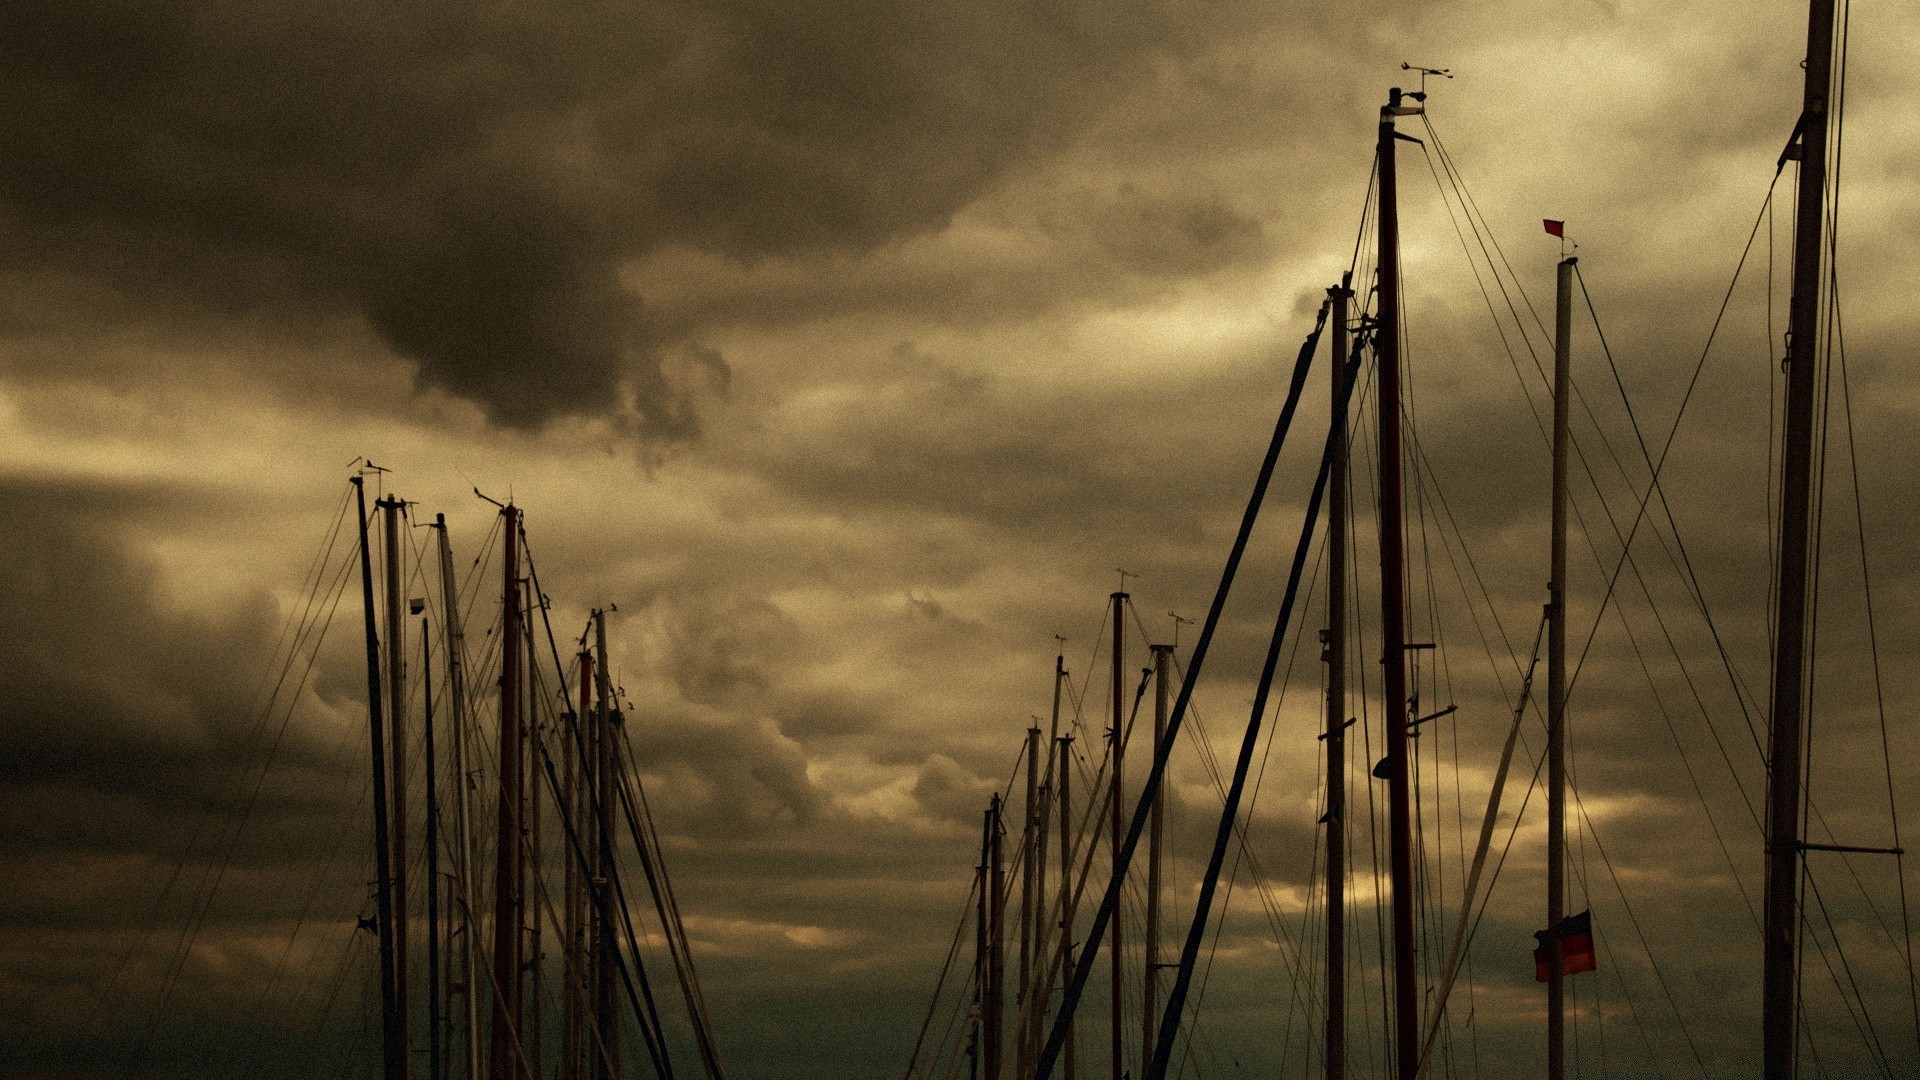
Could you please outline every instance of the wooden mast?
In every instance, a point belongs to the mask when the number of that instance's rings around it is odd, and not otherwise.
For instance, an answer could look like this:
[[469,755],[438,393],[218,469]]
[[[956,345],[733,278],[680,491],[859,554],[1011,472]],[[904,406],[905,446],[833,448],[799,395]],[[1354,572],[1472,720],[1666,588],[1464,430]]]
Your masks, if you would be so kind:
[[1418,107],[1402,105],[1403,93],[1396,86],[1381,111],[1377,149],[1379,183],[1377,333],[1380,504],[1378,513],[1382,620],[1383,706],[1386,726],[1391,860],[1394,1034],[1399,1077],[1417,1077],[1419,1039],[1417,969],[1414,952],[1414,883],[1411,841],[1411,804],[1405,651],[1405,589],[1403,518],[1398,238],[1395,117],[1418,113]]
[[1565,916],[1566,674],[1566,568],[1569,433],[1571,284],[1576,259],[1562,258],[1557,267],[1557,282],[1552,449],[1550,576],[1547,616],[1548,650],[1547,928],[1548,972],[1547,990],[1548,1080],[1565,1080],[1564,942],[1559,929]]
[[385,731],[380,654],[373,586],[369,530],[363,477],[350,478],[355,490],[359,525],[360,559],[368,683],[368,711],[371,749],[376,871],[376,931],[379,943],[383,1033],[383,1075],[386,1080],[405,1080],[407,1061],[407,1048],[395,998],[396,957],[393,936],[392,844],[390,830],[387,756],[388,746]]
[[[1122,875],[1121,850],[1124,821],[1123,808],[1123,773],[1125,730],[1124,679],[1124,636],[1123,621],[1128,594],[1118,590],[1110,596],[1112,602],[1111,729],[1110,733],[1109,844],[1112,870],[1115,875]],[[1110,923],[1110,964],[1112,988],[1110,1003],[1110,1048],[1111,1080],[1122,1080],[1124,1067],[1123,1046],[1123,980],[1124,972],[1122,922],[1117,910]]]
[[405,681],[404,628],[401,597],[403,553],[400,537],[400,518],[405,504],[394,496],[377,503],[383,511],[387,706],[388,711],[390,826],[394,971],[394,1000],[399,1036],[403,1051],[399,1075],[404,1078],[410,1071],[410,1028],[408,920],[407,765],[408,738]]
[[520,895],[518,891],[522,825],[522,737],[518,704],[521,690],[519,555],[519,510],[510,505],[503,508],[503,610],[500,652],[499,793],[497,819],[493,938],[493,1001],[490,1046],[490,1077],[494,1080],[521,1080],[519,1032],[520,1014]]
[[1806,723],[1807,640],[1810,628],[1811,496],[1815,442],[1814,402],[1819,360],[1820,299],[1826,239],[1825,222],[1827,137],[1831,96],[1834,7],[1832,0],[1811,0],[1809,13],[1802,112],[1798,126],[1798,182],[1781,475],[1778,557],[1775,592],[1766,860],[1763,999],[1763,1071],[1768,1080],[1788,1080],[1796,1069],[1799,897],[1802,862],[1802,741]]
[[[1166,786],[1162,784],[1155,790],[1149,822],[1148,856],[1143,941],[1144,945],[1143,968],[1142,1033],[1140,1077],[1147,1077],[1154,1057],[1156,1032],[1159,1020],[1158,975],[1162,965],[1159,961],[1163,842]],[[1169,716],[1172,645],[1155,644],[1150,646],[1153,663],[1155,706],[1153,725],[1153,745],[1157,751],[1165,737]]]
[[1332,453],[1329,466],[1329,512],[1327,541],[1328,601],[1325,655],[1327,662],[1325,860],[1327,886],[1326,1003],[1323,1064],[1325,1080],[1344,1080],[1346,1072],[1345,872],[1346,760],[1344,737],[1346,725],[1346,625],[1348,549],[1346,372],[1348,307],[1352,294],[1345,280],[1331,292],[1334,339],[1332,373]]
[[458,857],[461,921],[465,1062],[463,1075],[469,1080],[478,1080],[480,1073],[480,1036],[478,984],[481,977],[480,953],[477,939],[475,881],[478,875],[473,843],[470,772],[467,759],[468,725],[463,633],[448,533],[444,513],[436,517],[450,703],[453,770],[456,786],[454,808],[455,846]]

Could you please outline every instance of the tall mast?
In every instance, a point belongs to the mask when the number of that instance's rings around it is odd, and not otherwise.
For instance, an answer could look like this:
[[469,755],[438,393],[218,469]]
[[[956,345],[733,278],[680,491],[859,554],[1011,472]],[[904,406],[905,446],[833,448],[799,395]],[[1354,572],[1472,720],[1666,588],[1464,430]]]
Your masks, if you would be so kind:
[[375,607],[364,478],[357,475],[350,480],[355,489],[359,526],[360,556],[368,683],[368,710],[371,748],[376,870],[376,910],[382,1004],[384,1080],[405,1080],[408,1052],[395,996],[396,957],[393,936],[392,852],[387,784],[388,774],[379,643]]
[[1563,1080],[1565,1073],[1565,1024],[1563,940],[1558,930],[1565,916],[1566,674],[1566,564],[1568,485],[1571,289],[1575,258],[1562,258],[1557,267],[1556,330],[1552,446],[1550,585],[1548,610],[1548,767],[1547,818],[1548,1080]]
[[618,1006],[616,992],[619,981],[617,927],[611,914],[616,908],[614,844],[614,801],[618,796],[614,755],[613,707],[604,609],[593,609],[595,701],[594,717],[595,789],[598,794],[597,819],[592,833],[597,840],[595,860],[597,871],[594,886],[602,895],[595,908],[604,914],[598,920],[599,932],[595,940],[595,1016],[604,1050],[604,1067],[594,1074],[605,1080],[619,1080],[622,1070]]
[[477,875],[471,820],[469,765],[467,761],[468,721],[464,658],[464,639],[445,515],[436,515],[451,715],[451,734],[453,742],[453,773],[456,781],[455,818],[455,844],[460,863],[459,877],[465,1021],[465,1080],[478,1080],[480,1069],[480,1037],[478,982],[480,975],[479,945],[477,940],[475,886]]
[[1005,876],[1003,858],[1003,807],[999,794],[991,798],[987,827],[988,873],[987,882],[987,912],[989,923],[985,1017],[985,1080],[1001,1080],[1004,1040],[1005,895]]
[[503,609],[500,657],[499,791],[496,840],[497,848],[494,899],[493,1001],[490,1052],[491,1080],[521,1080],[518,1022],[520,1018],[520,896],[518,890],[522,825],[521,814],[522,744],[518,703],[521,690],[519,555],[519,511],[512,505],[503,508]]
[[[577,859],[568,859],[564,883],[566,912],[564,957],[566,977],[563,1004],[565,1059],[564,1080],[592,1075],[595,1055],[587,1035],[588,966],[590,953],[585,889],[591,886]],[[570,827],[583,846],[582,854],[590,868],[593,861],[593,847],[585,807],[590,806],[587,788],[588,763],[580,748],[590,746],[588,718],[592,708],[592,653],[582,648],[577,656],[578,696],[571,736],[562,740],[566,787],[564,795]]]
[[[1039,777],[1040,731],[1037,723],[1027,729],[1026,758],[1027,762],[1026,795],[1021,853],[1022,883],[1020,906],[1020,936],[1016,1018],[1026,1018],[1032,1013],[1031,993],[1035,982],[1033,960],[1036,931],[1039,922],[1036,907],[1039,862],[1036,856],[1039,829],[1043,820],[1040,799]],[[1025,1080],[1030,1064],[1030,1041],[1027,1037],[1028,1024],[1023,1022],[1016,1034],[1016,1077]]]
[[[1118,876],[1123,870],[1120,854],[1123,830],[1123,774],[1125,727],[1124,684],[1124,637],[1123,620],[1128,594],[1120,590],[1112,594],[1112,649],[1111,682],[1112,725],[1110,735],[1109,842],[1112,871]],[[1123,953],[1122,920],[1117,913],[1110,923],[1110,951],[1112,991],[1110,1003],[1110,1042],[1111,1080],[1123,1080]]]
[[[1060,938],[1057,961],[1060,984],[1064,987],[1074,967],[1074,937],[1075,918],[1072,874],[1075,844],[1071,824],[1071,749],[1073,735],[1057,735],[1056,796],[1058,811],[1060,886]],[[1074,1018],[1068,1015],[1062,1060],[1065,1080],[1078,1080]],[[1057,661],[1055,710],[1057,715],[1059,688],[1065,677],[1063,661]]]
[[1810,627],[1811,493],[1814,449],[1814,402],[1819,351],[1820,296],[1826,239],[1825,224],[1827,136],[1831,95],[1834,7],[1832,0],[1811,0],[1809,16],[1802,115],[1798,126],[1798,182],[1781,477],[1770,741],[1763,997],[1764,1075],[1771,1080],[1785,1080],[1795,1073],[1800,880],[1802,861],[1802,739],[1806,724],[1807,635]]
[[[1064,677],[1064,655],[1056,655],[1053,702],[1048,738],[1044,748],[1048,758],[1040,791],[1040,805],[1034,810],[1036,837],[1031,857],[1035,865],[1035,885],[1034,948],[1032,984],[1027,992],[1030,997],[1053,982],[1042,974],[1051,961],[1040,954],[1046,942],[1046,912],[1050,907],[1047,897],[1047,862],[1050,822],[1049,810],[1057,792],[1056,766],[1061,694]],[[1027,1022],[1023,1035],[1026,1057],[1022,1080],[1031,1075],[1044,1035],[1049,999],[1043,994],[1039,999],[1028,1001],[1026,1011]],[[1064,846],[1066,842],[1064,831],[1059,842]]]
[[[533,1078],[544,1078],[544,991],[543,920],[540,916],[538,879],[544,848],[542,802],[538,780],[530,780],[525,789],[527,832],[521,859],[520,893],[524,910],[531,916],[525,919],[525,957],[521,968],[529,987],[524,991],[526,1006],[522,1015],[524,1058]],[[519,637],[524,653],[523,672],[538,672],[534,633],[534,613],[542,609],[543,600],[528,580],[522,582],[524,620]],[[523,732],[529,748],[524,751],[531,777],[536,777],[532,749],[545,743],[539,733],[540,713],[534,692],[527,693]]]
[[443,978],[440,942],[439,898],[441,893],[438,785],[433,705],[429,617],[423,614],[420,621],[421,638],[426,819],[424,840],[428,871],[427,909],[429,1057],[429,1080],[443,1080],[445,1075]]
[[1399,279],[1395,116],[1418,113],[1419,107],[1403,105],[1401,88],[1391,89],[1389,104],[1381,109],[1377,153],[1379,179],[1377,336],[1380,504],[1378,513],[1382,618],[1383,705],[1387,738],[1391,859],[1394,1033],[1399,1077],[1417,1076],[1419,1035],[1414,934],[1414,883],[1411,844],[1411,804],[1405,649],[1404,544],[1403,527]]
[[1329,509],[1327,543],[1328,601],[1325,653],[1327,666],[1325,860],[1327,886],[1326,1007],[1323,1060],[1325,1080],[1344,1080],[1346,1051],[1345,898],[1346,706],[1346,626],[1348,549],[1346,372],[1348,303],[1352,295],[1346,279],[1331,292],[1334,339],[1332,373],[1332,454],[1329,466]]
[[404,626],[401,603],[403,552],[400,539],[400,519],[405,503],[391,496],[378,504],[383,510],[387,670],[387,693],[391,815],[392,934],[394,957],[394,1002],[401,1045],[409,1051],[400,1063],[402,1078],[410,1070],[410,1012],[408,982],[407,793],[407,755],[408,741],[405,684]]
[[[1144,931],[1142,1034],[1140,1077],[1148,1076],[1155,1049],[1155,1036],[1159,1018],[1158,988],[1160,932],[1160,911],[1162,895],[1162,860],[1166,789],[1164,784],[1155,789],[1150,815]],[[1153,741],[1156,753],[1165,736],[1169,715],[1169,694],[1173,645],[1156,644],[1150,646],[1153,663],[1155,698]]]
[[989,982],[990,976],[989,943],[990,902],[989,850],[994,822],[994,811],[990,808],[983,812],[980,858],[976,873],[977,890],[974,978],[974,995],[969,1063],[971,1080],[979,1080],[983,1062],[983,1034],[989,1006]]

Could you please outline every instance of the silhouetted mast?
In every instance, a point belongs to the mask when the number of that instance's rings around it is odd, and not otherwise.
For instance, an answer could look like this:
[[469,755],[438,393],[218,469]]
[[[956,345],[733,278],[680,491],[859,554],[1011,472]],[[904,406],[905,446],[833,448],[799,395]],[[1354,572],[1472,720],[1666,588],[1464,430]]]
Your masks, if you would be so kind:
[[[391,496],[377,503],[383,509],[387,695],[391,814],[392,934],[394,958],[394,1002],[401,1045],[410,1048],[409,955],[407,928],[408,911],[407,794],[407,717],[405,683],[404,627],[401,596],[401,580],[404,555],[400,539],[400,519],[405,504]],[[410,1049],[399,1065],[403,1079],[410,1070]]]
[[1565,914],[1566,680],[1566,568],[1569,433],[1571,284],[1576,259],[1563,258],[1557,266],[1556,328],[1552,442],[1550,589],[1548,609],[1548,761],[1547,820],[1548,1080],[1565,1080],[1564,938],[1560,931]]
[[1411,843],[1411,800],[1405,624],[1399,288],[1396,149],[1395,117],[1420,113],[1418,105],[1403,105],[1403,92],[1396,86],[1381,111],[1377,146],[1379,183],[1377,336],[1380,500],[1378,513],[1382,618],[1383,703],[1387,740],[1391,861],[1394,1033],[1399,1077],[1417,1076],[1419,1039],[1414,926],[1415,887]]
[[499,797],[497,819],[494,913],[493,999],[490,1066],[491,1080],[521,1080],[519,1029],[521,1013],[520,991],[521,895],[523,736],[520,714],[522,648],[520,644],[521,598],[519,583],[519,510],[510,505],[503,508],[503,610],[500,649]]
[[1329,512],[1327,542],[1328,608],[1325,647],[1327,665],[1325,858],[1327,885],[1326,998],[1324,1073],[1326,1080],[1344,1080],[1346,1039],[1345,911],[1346,691],[1346,626],[1348,549],[1346,376],[1348,304],[1352,294],[1346,282],[1331,291],[1334,338],[1332,373],[1332,454],[1329,466]]
[[467,756],[469,722],[464,659],[464,639],[445,515],[438,514],[436,520],[451,711],[453,770],[456,783],[455,816],[455,845],[460,863],[459,879],[465,1022],[465,1078],[476,1080],[480,1074],[479,981],[481,977],[480,949],[477,937],[475,882],[477,873],[472,824],[470,769]]
[[[1154,1056],[1156,1031],[1159,1021],[1158,977],[1161,964],[1159,959],[1163,840],[1166,789],[1163,785],[1155,789],[1149,824],[1148,855],[1144,928],[1142,1035],[1140,1077],[1147,1077]],[[1169,717],[1169,698],[1173,645],[1157,644],[1149,646],[1153,662],[1155,705],[1153,725],[1153,746],[1157,748],[1164,739]]]
[[1787,151],[1799,161],[1781,472],[1779,535],[1775,596],[1767,830],[1763,984],[1764,1074],[1769,1080],[1787,1080],[1795,1073],[1800,919],[1798,896],[1802,869],[1802,741],[1807,722],[1806,698],[1807,642],[1810,627],[1811,497],[1815,448],[1814,413],[1819,353],[1821,288],[1827,239],[1825,225],[1827,136],[1832,88],[1833,0],[1812,0],[1809,13],[1802,112],[1797,129],[1797,146]]
[[408,1055],[404,1026],[396,1001],[396,954],[393,932],[395,923],[392,878],[392,850],[389,813],[388,769],[379,643],[372,573],[370,543],[363,477],[355,476],[351,480],[355,490],[359,526],[360,558],[368,683],[368,709],[371,750],[376,869],[376,931],[379,943],[383,1033],[383,1074],[386,1080],[405,1080]]

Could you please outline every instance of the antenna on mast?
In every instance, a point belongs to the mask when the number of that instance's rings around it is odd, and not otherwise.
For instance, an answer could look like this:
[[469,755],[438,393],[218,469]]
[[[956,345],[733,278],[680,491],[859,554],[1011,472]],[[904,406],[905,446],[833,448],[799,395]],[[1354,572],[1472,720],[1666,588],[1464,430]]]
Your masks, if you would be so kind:
[[1435,76],[1451,80],[1454,76],[1449,69],[1441,69],[1418,66],[1402,61],[1401,70],[1419,73],[1421,77],[1420,90],[1408,95],[1420,101],[1424,101],[1426,97],[1426,80],[1428,76]]

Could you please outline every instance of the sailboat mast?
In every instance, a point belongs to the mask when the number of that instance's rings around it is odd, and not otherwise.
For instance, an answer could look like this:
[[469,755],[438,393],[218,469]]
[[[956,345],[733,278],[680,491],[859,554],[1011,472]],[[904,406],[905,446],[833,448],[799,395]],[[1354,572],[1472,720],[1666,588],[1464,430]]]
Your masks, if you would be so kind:
[[[1112,649],[1111,684],[1112,726],[1110,736],[1109,844],[1112,870],[1117,876],[1123,872],[1121,853],[1123,830],[1123,773],[1125,726],[1124,685],[1124,636],[1123,621],[1128,594],[1120,590],[1112,594]],[[1123,978],[1124,974],[1122,920],[1116,912],[1110,923],[1110,951],[1112,991],[1110,1002],[1110,1052],[1112,1080],[1123,1080]]]
[[1383,697],[1387,746],[1391,861],[1394,1033],[1399,1077],[1417,1076],[1419,1035],[1414,934],[1414,883],[1411,841],[1410,759],[1405,654],[1405,589],[1403,518],[1398,236],[1395,117],[1417,113],[1419,107],[1403,105],[1401,88],[1391,89],[1389,104],[1381,109],[1376,160],[1379,173],[1377,334],[1380,503],[1379,507],[1380,591],[1382,609]]
[[[1057,735],[1056,794],[1058,809],[1060,888],[1060,940],[1057,960],[1061,986],[1065,986],[1075,965],[1073,936],[1076,921],[1073,900],[1073,869],[1075,841],[1072,833],[1070,785],[1072,763],[1071,754],[1072,734]],[[1069,1015],[1062,1053],[1063,1074],[1066,1080],[1078,1080],[1074,1017]],[[1062,660],[1057,661],[1055,711],[1058,712],[1060,687],[1066,676]]]
[[[1144,931],[1142,1037],[1140,1076],[1147,1077],[1154,1056],[1156,1031],[1159,1020],[1158,974],[1161,967],[1159,959],[1162,882],[1162,862],[1166,788],[1164,784],[1156,788],[1150,814]],[[1165,737],[1169,716],[1169,696],[1173,645],[1155,644],[1150,646],[1153,663],[1155,698],[1153,745],[1157,750]]]
[[384,1080],[404,1080],[408,1055],[395,999],[395,952],[392,934],[393,922],[392,858],[387,781],[388,774],[379,642],[373,584],[369,531],[363,477],[350,478],[355,489],[359,526],[360,560],[368,681],[368,709],[371,749],[376,869],[376,928],[379,944],[383,1031]]
[[445,515],[436,515],[451,714],[453,773],[456,782],[455,815],[455,844],[460,863],[459,878],[465,1021],[465,1080],[478,1080],[480,1065],[478,986],[481,965],[476,926],[475,881],[478,875],[472,834],[469,766],[466,758],[468,721],[464,658],[464,638]]
[[1825,230],[1827,136],[1831,96],[1834,7],[1832,0],[1812,0],[1809,13],[1802,112],[1798,127],[1798,184],[1782,454],[1769,765],[1763,997],[1763,1071],[1768,1080],[1785,1080],[1794,1074],[1796,1061],[1799,891],[1802,865],[1802,739],[1806,724],[1807,639],[1810,626],[1811,494],[1814,452],[1814,413]]
[[408,739],[405,694],[404,626],[401,605],[401,584],[404,556],[400,539],[400,519],[405,503],[391,496],[378,502],[383,511],[385,600],[387,639],[387,693],[391,815],[392,936],[394,957],[394,1002],[401,1045],[408,1050],[401,1063],[401,1076],[405,1078],[410,1068],[410,1011],[408,979],[409,953],[408,945],[407,760]]
[[1038,921],[1036,906],[1037,898],[1038,862],[1036,855],[1041,815],[1039,777],[1040,731],[1037,723],[1027,729],[1026,754],[1026,797],[1021,847],[1022,883],[1020,906],[1020,935],[1016,1017],[1022,1019],[1016,1034],[1016,1077],[1025,1080],[1030,1066],[1030,1043],[1024,1018],[1030,1015],[1032,1006],[1030,998],[1034,983],[1033,955]]
[[1327,545],[1328,606],[1325,648],[1327,666],[1325,860],[1327,886],[1326,993],[1324,1072],[1325,1080],[1344,1080],[1346,1039],[1345,914],[1345,835],[1346,759],[1344,741],[1346,709],[1346,622],[1348,543],[1346,401],[1346,329],[1351,291],[1345,281],[1331,292],[1334,340],[1332,372],[1333,450],[1329,467],[1329,511]]
[[617,926],[610,913],[616,910],[614,843],[614,801],[618,796],[614,754],[613,707],[604,609],[593,609],[595,702],[593,730],[595,788],[598,794],[597,817],[593,833],[597,841],[595,860],[597,874],[593,885],[602,895],[595,908],[601,913],[595,944],[595,1018],[605,1050],[605,1067],[595,1073],[604,1080],[619,1080],[622,1070],[619,1012],[616,994],[619,982]]
[[976,872],[977,890],[973,1009],[969,1063],[971,1080],[979,1080],[983,1062],[983,1032],[989,1007],[989,987],[990,972],[989,949],[990,892],[989,861],[994,811],[990,808],[983,813],[980,859]]
[[439,907],[441,890],[438,786],[432,684],[429,618],[423,614],[420,621],[421,638],[426,819],[424,828],[428,875],[427,905],[429,1064],[429,1080],[443,1080],[445,1073],[444,1009]]
[[1005,876],[1003,856],[1003,803],[996,793],[991,799],[987,823],[988,874],[987,883],[988,951],[985,1015],[985,1080],[1001,1080],[1003,1063],[1005,935]]
[[1566,566],[1568,490],[1571,288],[1575,259],[1569,256],[1558,263],[1552,444],[1550,572],[1548,611],[1547,916],[1548,1080],[1565,1080],[1564,941],[1559,931],[1565,915],[1566,681]]
[[490,1048],[490,1080],[520,1080],[518,1027],[520,1016],[520,931],[519,858],[521,850],[522,765],[519,706],[521,674],[519,560],[519,510],[511,505],[503,508],[503,609],[500,657],[499,792],[496,841],[497,848],[494,899],[493,1003]]

